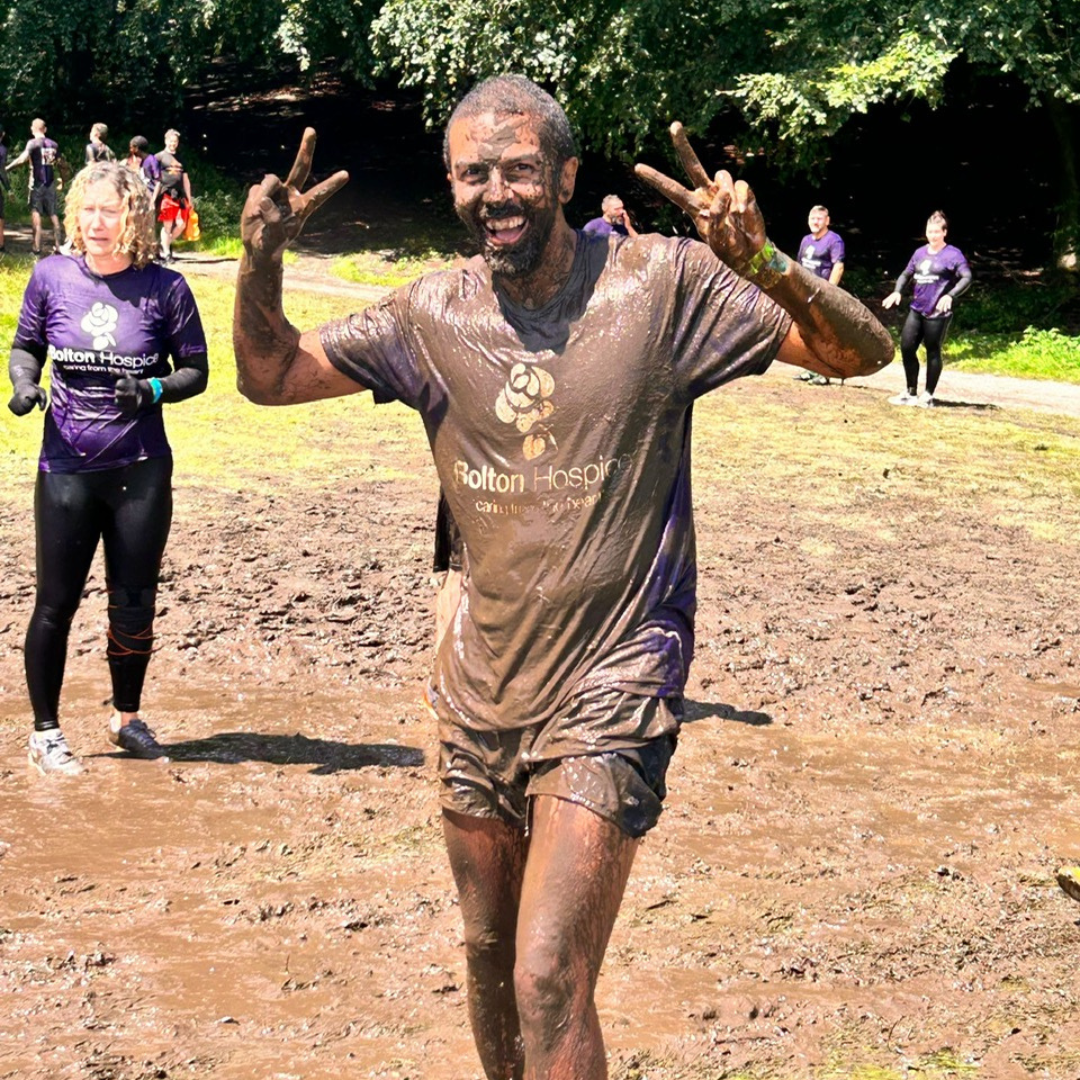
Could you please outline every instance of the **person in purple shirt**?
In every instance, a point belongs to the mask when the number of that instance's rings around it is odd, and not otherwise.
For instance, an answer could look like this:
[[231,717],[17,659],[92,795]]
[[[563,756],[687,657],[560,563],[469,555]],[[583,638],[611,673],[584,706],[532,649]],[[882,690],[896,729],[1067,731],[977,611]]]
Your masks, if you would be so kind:
[[[906,392],[890,399],[893,404],[934,407],[935,391],[942,372],[942,349],[952,317],[953,301],[971,285],[972,275],[965,256],[958,248],[946,242],[948,223],[942,211],[935,211],[928,219],[926,229],[927,243],[916,250],[895,284],[894,290],[881,303],[886,310],[897,305],[909,280],[914,278],[913,299],[901,333],[901,352],[906,380]],[[920,343],[925,345],[927,371],[925,393],[920,397],[918,390],[919,364],[917,350]]]
[[152,204],[156,206],[161,184],[161,168],[156,156],[150,153],[148,140],[140,134],[130,139],[129,154],[124,163],[128,168],[141,175],[151,193]]
[[636,238],[639,234],[633,225],[628,213],[620,197],[611,193],[602,200],[602,215],[589,221],[583,228],[583,232],[588,235],[607,236],[614,234]]
[[[800,242],[798,260],[809,272],[828,281],[838,286],[844,273],[845,245],[839,235],[830,229],[830,218],[828,209],[822,205],[814,205],[808,215],[809,232]],[[817,385],[828,385],[830,381],[827,377],[806,371],[794,377],[801,381],[807,381]]]
[[33,254],[38,257],[41,253],[42,235],[42,215],[49,216],[53,227],[54,250],[59,251],[62,242],[60,225],[57,209],[57,185],[63,181],[56,176],[56,168],[61,166],[63,159],[57,143],[46,135],[47,128],[43,119],[33,119],[31,126],[31,138],[20,155],[5,167],[9,171],[29,161],[30,165],[29,201],[33,233]]
[[5,130],[2,122],[0,122],[0,258],[5,254],[5,233],[4,229],[5,193],[10,190],[10,182],[7,177],[6,164],[8,151],[4,142]]
[[[36,553],[36,599],[25,642],[25,668],[34,724],[29,750],[30,763],[43,773],[74,774],[83,771],[60,730],[58,715],[69,627],[79,605],[98,541],[103,540],[108,594],[108,657],[115,707],[107,729],[112,742],[136,757],[161,757],[163,752],[138,710],[152,646],[157,584],[172,513],[172,456],[164,426],[163,407],[202,393],[208,382],[207,346],[195,301],[183,276],[152,263],[156,247],[153,210],[145,183],[119,162],[89,164],[75,177],[67,202],[66,222],[71,240],[71,255],[54,255],[37,263],[26,290],[8,365],[13,391],[8,408],[19,417],[44,408],[44,434],[35,494]],[[49,396],[39,383],[47,361],[52,363]]]

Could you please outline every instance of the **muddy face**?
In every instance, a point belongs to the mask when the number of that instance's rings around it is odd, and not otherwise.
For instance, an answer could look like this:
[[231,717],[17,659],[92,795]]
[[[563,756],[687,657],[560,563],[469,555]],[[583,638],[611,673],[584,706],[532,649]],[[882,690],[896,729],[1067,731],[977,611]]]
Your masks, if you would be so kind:
[[554,230],[561,202],[567,201],[573,185],[557,175],[552,161],[543,149],[534,120],[518,115],[499,116],[488,113],[455,121],[449,132],[450,180],[456,213],[466,225],[494,273],[512,277],[531,274],[541,266],[546,248]]

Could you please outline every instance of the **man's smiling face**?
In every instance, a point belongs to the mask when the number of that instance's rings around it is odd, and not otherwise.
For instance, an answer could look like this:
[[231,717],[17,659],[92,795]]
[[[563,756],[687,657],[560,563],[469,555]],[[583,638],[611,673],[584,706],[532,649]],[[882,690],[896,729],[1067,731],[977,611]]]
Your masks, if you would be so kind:
[[556,222],[561,202],[567,201],[573,186],[571,174],[568,193],[565,178],[556,177],[554,164],[543,150],[535,120],[527,115],[484,113],[454,121],[448,132],[449,175],[456,212],[469,229],[494,273],[510,276],[532,274],[542,263],[544,252]]

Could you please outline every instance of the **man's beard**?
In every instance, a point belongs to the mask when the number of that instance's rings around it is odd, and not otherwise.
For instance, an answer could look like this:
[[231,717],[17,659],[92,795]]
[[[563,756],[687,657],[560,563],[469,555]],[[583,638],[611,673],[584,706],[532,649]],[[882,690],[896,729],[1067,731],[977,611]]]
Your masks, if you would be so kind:
[[[537,270],[543,259],[543,254],[555,226],[557,210],[555,205],[541,209],[515,203],[504,203],[496,206],[480,205],[474,208],[457,208],[458,215],[466,226],[493,274],[509,277],[525,276]],[[523,217],[527,224],[527,231],[521,242],[509,248],[498,248],[493,246],[484,222],[518,216]]]

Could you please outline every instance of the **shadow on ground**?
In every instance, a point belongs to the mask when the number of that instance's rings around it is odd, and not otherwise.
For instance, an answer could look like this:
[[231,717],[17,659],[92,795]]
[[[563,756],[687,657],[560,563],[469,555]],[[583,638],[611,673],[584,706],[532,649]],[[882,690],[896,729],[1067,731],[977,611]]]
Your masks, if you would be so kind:
[[260,761],[278,765],[315,765],[312,775],[324,775],[376,766],[399,768],[419,767],[425,762],[424,753],[415,747],[390,744],[352,744],[334,741],[308,738],[302,735],[265,735],[247,732],[224,732],[204,739],[162,745],[173,761],[206,761],[224,764],[236,764],[248,761]]

